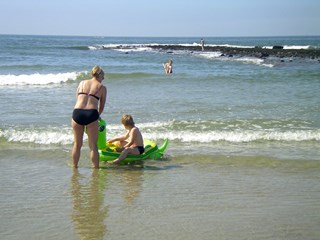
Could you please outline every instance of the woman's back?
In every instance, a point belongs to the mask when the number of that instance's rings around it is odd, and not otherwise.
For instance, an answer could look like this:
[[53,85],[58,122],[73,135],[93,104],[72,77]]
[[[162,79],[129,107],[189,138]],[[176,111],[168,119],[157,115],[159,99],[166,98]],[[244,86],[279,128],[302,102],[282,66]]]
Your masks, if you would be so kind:
[[77,91],[77,101],[75,105],[75,108],[86,109],[97,109],[98,107],[98,103],[101,96],[101,91],[100,91],[103,85],[99,82],[94,79],[90,79],[92,80],[85,80],[80,83],[78,88]]

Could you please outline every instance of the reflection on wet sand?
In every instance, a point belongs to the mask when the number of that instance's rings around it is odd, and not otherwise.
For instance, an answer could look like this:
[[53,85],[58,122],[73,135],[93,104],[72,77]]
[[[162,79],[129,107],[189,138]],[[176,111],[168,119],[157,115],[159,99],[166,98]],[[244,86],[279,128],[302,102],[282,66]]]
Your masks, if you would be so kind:
[[[120,169],[118,168],[108,171],[107,169],[93,170],[93,171],[90,177],[81,173],[75,168],[71,180],[71,191],[73,202],[72,220],[74,225],[75,231],[79,236],[80,239],[96,239],[100,240],[105,238],[107,231],[106,221],[112,206],[106,204],[105,196],[107,196],[110,202],[119,201],[121,198],[126,205],[132,205],[134,201],[140,194],[142,185],[142,181],[143,169],[131,168]],[[119,188],[120,191],[113,192],[113,188]]]
[[128,204],[132,204],[133,202],[138,196],[141,191],[142,181],[142,170],[133,170],[131,171],[125,171],[121,172],[120,177],[121,175],[121,181],[124,186],[123,187],[123,195],[124,201]]
[[105,186],[106,182],[106,171],[93,170],[92,174],[90,179],[88,181],[87,177],[79,173],[77,169],[75,169],[72,176],[71,181],[71,191],[73,199],[73,206],[72,219],[74,224],[75,230],[78,234],[81,239],[103,239],[106,233],[107,229],[104,221],[108,214],[108,210],[106,206],[104,206]]

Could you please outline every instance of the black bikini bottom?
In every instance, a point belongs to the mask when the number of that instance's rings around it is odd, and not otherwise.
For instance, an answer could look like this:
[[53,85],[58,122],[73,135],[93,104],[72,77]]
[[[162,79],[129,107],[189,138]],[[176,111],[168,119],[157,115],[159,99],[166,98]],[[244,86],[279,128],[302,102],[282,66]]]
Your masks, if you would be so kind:
[[73,120],[80,125],[87,125],[98,120],[99,118],[99,114],[97,110],[95,109],[74,109],[72,117]]
[[143,146],[138,146],[136,147],[140,153],[140,156],[143,152],[144,154],[144,150],[145,151]]

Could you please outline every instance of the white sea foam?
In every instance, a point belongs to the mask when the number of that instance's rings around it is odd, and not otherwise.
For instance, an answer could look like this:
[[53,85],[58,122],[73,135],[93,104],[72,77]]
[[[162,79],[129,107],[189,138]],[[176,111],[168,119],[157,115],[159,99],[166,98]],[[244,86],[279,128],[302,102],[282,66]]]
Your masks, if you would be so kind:
[[103,46],[101,45],[97,45],[95,46],[88,46],[89,50],[102,50],[103,48]]
[[287,45],[282,46],[285,48],[283,49],[308,49],[311,47],[309,45],[305,46],[301,46],[289,45],[290,46]]
[[21,85],[39,85],[58,84],[63,83],[68,81],[69,80],[75,80],[79,74],[80,73],[74,72],[68,72],[68,73],[46,74],[35,73],[33,74],[28,75],[24,74],[20,75],[14,75],[10,74],[6,75],[0,75],[0,86]]
[[167,133],[163,132],[146,133],[144,134],[145,138],[156,139],[163,139],[167,138],[171,140],[177,140],[183,142],[195,142],[206,143],[224,141],[234,143],[243,143],[261,141],[277,141],[290,142],[294,141],[298,142],[303,141],[320,141],[320,131],[295,131],[279,132],[259,131],[255,131],[245,130],[243,131],[215,131],[205,132],[183,131],[172,131]]
[[148,47],[137,47],[135,48],[128,48],[114,49],[115,51],[124,52],[141,52],[152,51],[152,48]]
[[27,128],[22,130],[13,128],[8,128],[4,130],[0,130],[0,137],[5,138],[8,142],[12,142],[31,143],[48,145],[51,144],[71,144],[73,141],[73,137],[72,133],[71,128],[64,127],[66,128],[50,128],[42,129],[44,128],[39,129]]
[[221,52],[204,52],[197,55],[208,59],[215,59],[225,61],[232,61],[245,63],[250,64],[254,64],[267,67],[272,67],[275,65],[271,64],[265,63],[264,59],[257,58],[253,57],[233,57],[231,58],[227,57],[223,57],[221,54]]
[[275,65],[271,64],[268,64],[264,63],[264,60],[259,58],[251,57],[241,57],[239,58],[235,58],[234,61],[242,62],[245,63],[254,64],[267,67],[272,67]]
[[[256,130],[218,130],[205,132],[188,130],[166,130],[163,124],[160,123],[149,127],[153,124],[141,124],[139,126],[145,138],[155,140],[168,138],[170,140],[174,140],[184,142],[193,142],[206,143],[224,141],[234,143],[242,143],[262,141],[277,141],[290,142],[294,141],[298,142],[303,141],[320,141],[320,130],[290,130],[286,131]],[[55,128],[49,127],[37,129],[31,128],[22,129],[8,128],[0,131],[0,138],[4,138],[9,142],[31,143],[44,145],[55,144],[65,145],[66,144],[72,144],[73,138],[71,127]],[[111,138],[119,135],[123,135],[125,130],[119,125],[107,125],[107,138]],[[84,135],[86,140],[88,136]]]
[[142,44],[104,44],[100,45],[89,46],[87,47],[91,50],[99,50],[108,49],[121,52],[141,52],[150,51],[154,50],[150,47],[152,44],[146,44],[148,45]]
[[200,53],[199,56],[209,59],[215,59],[221,56],[222,53],[220,52],[202,52],[204,53]]

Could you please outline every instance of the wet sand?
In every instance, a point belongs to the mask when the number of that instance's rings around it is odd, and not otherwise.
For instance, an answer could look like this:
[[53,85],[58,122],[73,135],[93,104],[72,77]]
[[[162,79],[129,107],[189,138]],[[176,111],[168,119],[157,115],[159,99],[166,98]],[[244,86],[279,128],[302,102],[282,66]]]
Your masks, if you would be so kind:
[[319,176],[320,164],[316,161],[298,161],[267,159],[260,157],[242,157],[172,156],[170,160],[150,161],[141,166],[103,168],[99,170],[91,170],[89,161],[82,160],[78,171],[68,167],[68,161],[64,160],[62,152],[55,160],[38,157],[34,159],[27,157],[16,159],[8,157],[0,161],[1,173],[1,220],[0,224],[1,238],[6,240],[17,239],[166,239],[313,239],[319,239],[320,235],[319,225],[320,219],[320,180]]

